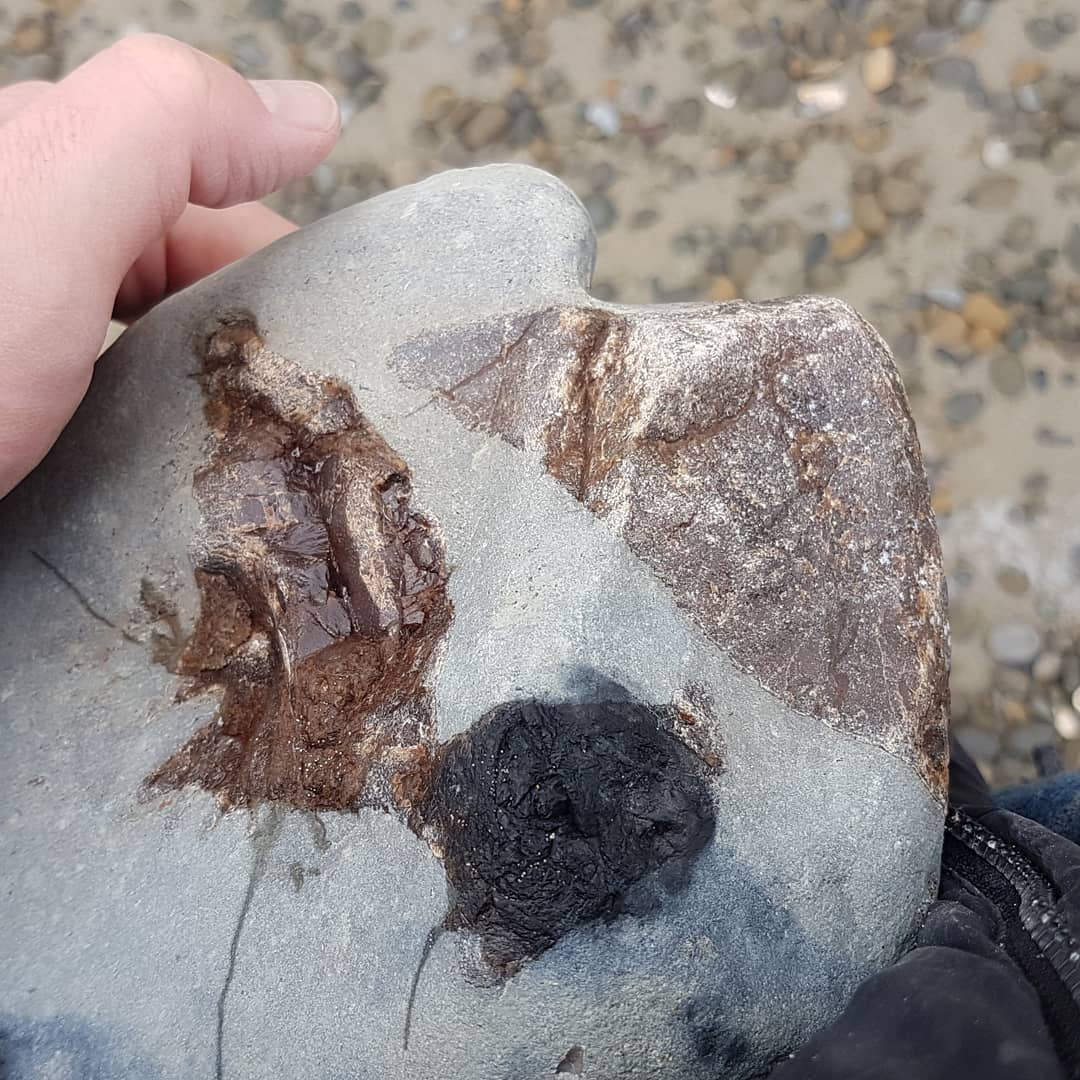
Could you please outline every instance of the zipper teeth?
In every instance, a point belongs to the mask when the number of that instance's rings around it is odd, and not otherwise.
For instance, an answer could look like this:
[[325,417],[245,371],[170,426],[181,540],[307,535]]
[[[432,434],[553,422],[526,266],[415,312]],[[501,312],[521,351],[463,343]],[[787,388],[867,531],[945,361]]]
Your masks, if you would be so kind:
[[1014,846],[1002,840],[963,812],[952,808],[946,818],[946,830],[956,839],[1003,876],[1020,896],[1019,913],[1022,926],[1060,978],[1076,1005],[1080,1008],[1080,945],[1071,933],[1063,916],[1057,909],[1052,885]]

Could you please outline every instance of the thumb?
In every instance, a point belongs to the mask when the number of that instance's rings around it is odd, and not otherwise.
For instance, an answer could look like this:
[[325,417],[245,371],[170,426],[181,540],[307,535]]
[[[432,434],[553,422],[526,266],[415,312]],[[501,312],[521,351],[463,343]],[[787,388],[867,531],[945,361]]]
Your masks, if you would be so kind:
[[41,459],[83,395],[121,282],[142,251],[172,228],[189,202],[217,208],[256,199],[313,168],[331,149],[338,133],[338,109],[332,97],[316,84],[287,82],[250,83],[224,65],[172,39],[148,35],[125,39],[79,68],[60,83],[38,93],[0,128],[0,495]]

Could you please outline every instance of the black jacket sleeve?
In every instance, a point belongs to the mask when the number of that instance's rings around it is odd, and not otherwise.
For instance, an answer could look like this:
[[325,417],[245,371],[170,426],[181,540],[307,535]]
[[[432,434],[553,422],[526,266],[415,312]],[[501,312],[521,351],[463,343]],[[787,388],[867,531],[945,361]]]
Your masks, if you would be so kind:
[[865,982],[840,1018],[772,1071],[773,1080],[1077,1080],[1080,1068],[1080,848],[1035,823],[997,808],[970,758],[954,746],[950,805],[944,843],[939,898],[929,911],[912,949],[896,965]]

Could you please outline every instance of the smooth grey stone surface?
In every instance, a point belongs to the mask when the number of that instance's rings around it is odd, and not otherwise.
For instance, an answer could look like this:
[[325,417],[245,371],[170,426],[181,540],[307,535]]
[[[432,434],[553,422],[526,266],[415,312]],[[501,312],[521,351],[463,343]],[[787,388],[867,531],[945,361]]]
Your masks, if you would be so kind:
[[[0,830],[5,888],[0,899],[0,1024],[14,1052],[11,1079],[44,1075],[49,1061],[69,1061],[71,1075],[142,1078],[263,1077],[520,1080],[551,1075],[570,1047],[581,1046],[590,1078],[749,1076],[835,1015],[861,980],[898,956],[935,888],[943,807],[917,771],[892,752],[786,704],[714,645],[620,537],[520,449],[464,425],[394,373],[392,351],[416,336],[561,304],[586,304],[595,243],[585,210],[561,183],[533,169],[495,167],[437,176],[327,218],[169,300],[130,330],[101,362],[88,398],[51,456],[0,508],[0,722],[7,746],[0,767]],[[199,524],[191,474],[205,459],[208,430],[190,342],[209,319],[250,311],[271,349],[352,386],[366,416],[412,468],[415,499],[438,523],[446,543],[455,613],[433,676],[439,738],[450,738],[508,696],[572,696],[581,661],[645,701],[668,701],[688,684],[707,687],[721,712],[725,767],[711,787],[718,827],[686,887],[651,917],[628,916],[574,930],[500,986],[469,978],[469,935],[445,932],[436,940],[418,987],[410,1049],[402,1048],[407,995],[428,934],[447,913],[446,875],[430,847],[393,816],[374,810],[316,815],[275,806],[224,813],[203,790],[147,791],[142,780],[215,714],[212,695],[175,699],[183,682],[150,660],[139,586],[146,575],[168,588],[187,627],[198,609],[189,549]]]

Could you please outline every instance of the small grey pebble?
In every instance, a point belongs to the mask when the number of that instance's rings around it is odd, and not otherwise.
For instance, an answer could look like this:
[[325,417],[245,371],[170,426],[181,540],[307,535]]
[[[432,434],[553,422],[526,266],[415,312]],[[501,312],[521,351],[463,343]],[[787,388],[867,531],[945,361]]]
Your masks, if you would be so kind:
[[927,300],[936,305],[951,310],[958,310],[962,308],[965,300],[965,293],[958,287],[950,286],[931,287],[925,291],[924,295]]
[[1015,398],[1022,394],[1026,388],[1027,381],[1025,369],[1021,358],[1013,353],[996,354],[991,361],[989,376],[991,384],[999,393],[1008,398]]
[[687,97],[673,104],[669,111],[669,120],[673,127],[681,133],[690,134],[697,132],[700,127],[704,109],[703,102],[697,97]]
[[998,625],[991,632],[987,641],[987,647],[991,656],[996,662],[1010,667],[1021,668],[1026,667],[1034,661],[1041,649],[1041,639],[1037,630],[1028,624],[1020,622],[1010,622]]
[[824,233],[817,233],[809,239],[804,256],[804,268],[807,273],[814,268],[827,254],[829,247],[829,237]]
[[1069,265],[1074,273],[1080,274],[1080,224],[1073,223],[1066,242],[1062,250]]
[[241,34],[234,38],[230,44],[236,66],[241,74],[249,75],[262,71],[269,63],[269,57],[254,34]]
[[1052,49],[1060,42],[1062,34],[1054,20],[1050,18],[1035,18],[1027,21],[1025,25],[1025,33],[1032,45],[1039,49],[1046,50]]
[[779,108],[788,101],[792,90],[791,83],[785,71],[779,67],[767,67],[755,73],[751,79],[747,91],[747,100],[754,107],[766,109]]
[[1020,754],[1030,754],[1037,749],[1044,746],[1057,744],[1057,734],[1054,727],[1050,724],[1044,723],[1035,723],[1011,731],[1008,737],[1009,748]]
[[1065,11],[1058,13],[1055,17],[1055,24],[1059,32],[1063,36],[1069,36],[1076,32],[1078,24],[1078,17],[1072,12]]
[[1010,350],[1016,352],[1020,351],[1027,343],[1029,339],[1029,334],[1025,327],[1016,324],[1009,332],[1004,341],[1005,346]]
[[939,29],[950,26],[953,21],[954,0],[928,0],[927,7],[927,19],[931,26]]
[[1080,132],[1080,88],[1069,95],[1061,108],[1060,116],[1063,126],[1070,131]]
[[635,213],[630,220],[630,224],[632,228],[639,229],[647,228],[656,223],[659,219],[659,212],[653,208],[644,208]]
[[1000,745],[999,739],[994,733],[973,725],[963,725],[954,730],[955,736],[966,751],[974,758],[979,761],[992,761],[997,755]]
[[273,20],[281,20],[284,13],[284,0],[249,0],[246,13],[250,18]]
[[1006,280],[1002,285],[1002,294],[1006,301],[1035,306],[1041,304],[1050,294],[1052,286],[1043,269],[1033,266]]
[[290,41],[299,44],[305,44],[313,40],[322,30],[324,25],[322,19],[316,14],[309,12],[299,12],[287,24],[287,35]]
[[944,413],[947,420],[953,426],[960,427],[974,420],[982,410],[984,403],[984,398],[982,394],[976,391],[969,391],[954,394],[947,398],[944,405]]
[[911,43],[911,50],[914,56],[921,58],[940,56],[952,42],[954,35],[951,30],[924,30],[916,34]]
[[601,161],[590,166],[587,173],[589,183],[594,190],[600,191],[605,190],[613,184],[616,178],[616,171],[609,161]]
[[963,0],[955,16],[955,23],[958,28],[966,31],[978,27],[986,19],[990,6],[988,0]]
[[339,19],[343,22],[357,22],[364,17],[364,11],[361,5],[354,0],[345,0],[341,7],[339,14]]
[[1036,232],[1036,226],[1033,218],[1026,215],[1016,215],[1008,222],[1003,237],[1003,243],[1010,250],[1016,252],[1023,252],[1029,249],[1034,241]]
[[333,168],[327,164],[323,163],[315,167],[307,180],[314,194],[320,198],[326,199],[338,188],[338,178]]
[[959,89],[967,89],[978,85],[978,73],[975,65],[970,59],[959,57],[947,57],[933,63],[930,68],[931,77],[935,83],[943,87]]
[[592,192],[583,199],[583,203],[591,218],[595,230],[599,233],[604,232],[612,227],[616,220],[617,215],[615,207],[611,200],[602,192]]

